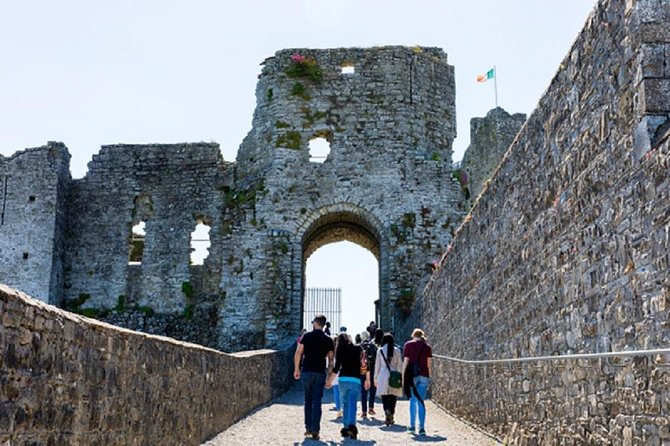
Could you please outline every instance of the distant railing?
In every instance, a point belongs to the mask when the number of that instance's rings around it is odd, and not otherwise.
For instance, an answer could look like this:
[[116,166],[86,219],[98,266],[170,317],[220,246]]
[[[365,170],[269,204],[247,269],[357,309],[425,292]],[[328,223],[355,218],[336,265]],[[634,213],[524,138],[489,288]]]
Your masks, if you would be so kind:
[[[503,359],[481,360],[467,360],[441,355],[433,354],[433,357],[444,360],[467,364],[480,365],[510,363],[518,363],[542,361],[572,360],[587,359],[622,357],[648,356],[652,358],[657,355],[670,355],[670,347],[663,349],[641,350],[611,352],[574,354],[515,358]],[[670,366],[670,362],[661,362],[652,360],[653,363],[658,366]]]

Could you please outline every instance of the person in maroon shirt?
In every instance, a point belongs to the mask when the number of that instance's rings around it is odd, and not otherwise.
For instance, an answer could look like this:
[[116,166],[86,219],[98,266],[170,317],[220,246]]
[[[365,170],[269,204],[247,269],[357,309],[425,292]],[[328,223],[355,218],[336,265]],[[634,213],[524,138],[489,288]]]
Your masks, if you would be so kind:
[[424,402],[426,393],[430,382],[432,350],[431,346],[427,343],[424,332],[417,327],[412,334],[412,339],[404,344],[403,351],[403,375],[406,376],[405,372],[409,366],[418,372],[413,374],[413,383],[408,383],[411,388],[410,409],[410,424],[407,429],[409,432],[415,433],[415,423],[418,405],[419,425],[418,435],[426,436],[425,425],[426,412]]

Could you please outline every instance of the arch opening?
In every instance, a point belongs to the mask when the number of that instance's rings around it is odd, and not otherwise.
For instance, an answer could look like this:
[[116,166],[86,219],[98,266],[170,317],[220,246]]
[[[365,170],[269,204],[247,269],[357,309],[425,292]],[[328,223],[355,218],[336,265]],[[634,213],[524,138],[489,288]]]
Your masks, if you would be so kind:
[[[379,326],[381,322],[381,256],[382,246],[377,228],[362,215],[350,212],[331,212],[313,222],[306,231],[302,241],[302,277],[303,289],[301,300],[303,311],[302,323],[305,328],[310,329],[309,322],[313,312],[323,312],[331,321],[331,333],[336,334],[341,326],[347,327],[347,332],[354,335],[363,331],[372,320]],[[338,302],[337,293],[329,290],[341,290],[341,298]],[[309,299],[317,299],[315,303]]]

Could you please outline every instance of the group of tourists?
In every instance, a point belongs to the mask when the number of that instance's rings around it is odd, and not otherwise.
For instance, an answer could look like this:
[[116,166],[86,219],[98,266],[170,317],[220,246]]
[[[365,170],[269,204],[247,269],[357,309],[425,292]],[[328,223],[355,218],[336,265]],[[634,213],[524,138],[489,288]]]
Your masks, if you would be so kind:
[[305,403],[304,408],[305,436],[319,440],[324,388],[333,388],[334,409],[342,420],[341,437],[355,439],[359,436],[356,424],[358,400],[362,401],[360,418],[376,415],[374,408],[376,396],[381,397],[386,427],[394,424],[397,399],[404,394],[410,399],[410,423],[406,431],[416,434],[416,422],[418,413],[418,436],[426,435],[425,425],[426,413],[424,399],[430,382],[432,350],[421,329],[415,329],[410,340],[405,343],[402,350],[396,346],[393,334],[379,329],[372,321],[365,331],[352,338],[343,326],[336,336],[330,336],[330,326],[323,315],[318,315],[312,321],[312,331],[304,331],[299,338],[294,359],[294,378],[303,382]]

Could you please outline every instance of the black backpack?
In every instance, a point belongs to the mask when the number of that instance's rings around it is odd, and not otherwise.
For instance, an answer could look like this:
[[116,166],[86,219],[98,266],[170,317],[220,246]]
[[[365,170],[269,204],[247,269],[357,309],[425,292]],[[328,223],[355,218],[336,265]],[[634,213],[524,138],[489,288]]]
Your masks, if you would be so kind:
[[372,342],[368,341],[364,341],[361,345],[365,352],[367,362],[368,366],[368,370],[370,371],[371,375],[374,374],[374,370],[377,351],[377,347]]

